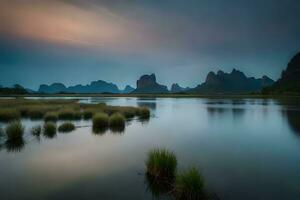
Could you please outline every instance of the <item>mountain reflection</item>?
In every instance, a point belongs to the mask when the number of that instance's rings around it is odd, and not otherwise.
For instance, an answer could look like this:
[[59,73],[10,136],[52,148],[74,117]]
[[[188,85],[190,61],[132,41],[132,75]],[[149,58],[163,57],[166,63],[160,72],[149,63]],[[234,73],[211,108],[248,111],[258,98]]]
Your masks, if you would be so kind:
[[288,123],[290,127],[296,134],[300,136],[300,111],[298,110],[285,110],[284,113],[286,114],[287,120]]

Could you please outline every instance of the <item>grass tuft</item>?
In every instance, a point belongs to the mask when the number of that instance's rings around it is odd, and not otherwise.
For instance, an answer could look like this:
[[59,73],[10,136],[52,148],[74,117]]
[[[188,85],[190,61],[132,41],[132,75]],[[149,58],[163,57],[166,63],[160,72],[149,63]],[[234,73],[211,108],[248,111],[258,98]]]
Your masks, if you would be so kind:
[[50,121],[55,122],[58,120],[58,116],[57,112],[47,112],[44,117],[44,121],[46,122]]
[[57,128],[55,123],[51,122],[46,122],[44,125],[44,132],[43,130],[44,136],[45,136],[49,138],[53,138],[56,134],[56,128]]
[[69,122],[66,122],[62,124],[58,127],[58,131],[61,132],[65,133],[70,132],[74,130],[75,130],[75,125],[73,123]]
[[204,194],[204,182],[202,177],[196,167],[192,167],[180,174],[176,176],[175,193],[176,199],[189,200],[200,199],[204,199],[205,195]]
[[37,106],[36,107],[30,108],[29,112],[28,110],[28,115],[30,118],[31,119],[42,119],[44,117],[46,110],[45,112],[44,108]]
[[146,119],[150,118],[150,110],[146,107],[142,107],[138,109],[137,114],[140,118]]
[[109,116],[107,114],[103,113],[98,113],[94,115],[93,120],[93,129],[101,129],[107,127],[108,127],[109,123]]
[[73,109],[66,108],[68,109],[61,110],[58,115],[58,118],[64,120],[74,120],[81,119],[81,114],[80,112]]
[[167,179],[172,179],[176,176],[175,175],[177,167],[177,159],[174,153],[168,150],[164,149],[153,149],[155,150],[151,150],[148,154],[148,158],[146,162],[147,172],[147,174],[151,175],[160,179],[164,179],[169,180]]
[[92,118],[94,114],[94,110],[92,109],[85,109],[82,114],[82,115],[85,120],[92,119]]
[[6,130],[7,141],[16,141],[22,139],[24,132],[24,127],[21,123],[20,121],[14,121],[12,122],[11,122],[7,125]]
[[125,118],[122,114],[118,113],[115,113],[111,115],[109,119],[109,126],[112,127],[125,127]]
[[3,109],[1,110],[0,111],[0,121],[8,122],[9,121],[16,120],[20,118],[20,113],[15,109]]

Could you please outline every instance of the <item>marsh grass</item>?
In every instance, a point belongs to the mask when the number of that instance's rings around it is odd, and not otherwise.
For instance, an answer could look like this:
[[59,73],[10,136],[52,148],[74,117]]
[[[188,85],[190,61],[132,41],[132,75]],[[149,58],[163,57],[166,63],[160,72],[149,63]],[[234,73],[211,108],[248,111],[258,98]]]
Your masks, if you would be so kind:
[[58,131],[64,133],[70,132],[74,130],[76,129],[74,128],[76,128],[74,124],[70,122],[66,122],[62,124],[58,127]]
[[12,122],[11,122],[7,125],[6,130],[7,141],[11,142],[19,140],[23,138],[24,131],[24,127],[20,121],[14,121]]
[[9,121],[16,120],[20,118],[20,112],[15,109],[6,108],[4,109],[0,109],[0,121],[8,122]]
[[94,115],[95,111],[94,109],[89,109],[91,108],[83,110],[82,115],[85,120],[92,119],[93,115]]
[[118,113],[116,113],[112,114],[109,118],[109,126],[112,127],[125,127],[125,118],[122,114]]
[[31,132],[32,135],[38,137],[40,136],[42,129],[43,128],[39,125],[35,125],[37,126],[32,127]]
[[51,122],[46,122],[44,125],[43,129],[43,133],[45,137],[52,138],[56,135],[56,130],[57,128],[55,123]]
[[46,112],[46,111],[43,107],[35,106],[36,107],[31,107],[28,111],[28,116],[29,118],[34,120],[41,119],[43,118]]
[[151,150],[148,154],[148,157],[146,161],[147,173],[148,174],[161,180],[166,180],[166,181],[174,179],[176,173],[177,165],[177,159],[174,153],[166,149],[153,149],[155,150]]
[[0,138],[4,137],[4,131],[2,127],[0,127]]
[[146,172],[145,180],[147,188],[154,196],[154,197],[159,198],[160,196],[170,194],[173,189],[173,184],[168,182],[167,184],[165,180],[160,180],[160,179],[153,176],[147,173]]
[[91,119],[97,113],[105,113],[110,116],[115,113],[119,113],[123,115],[126,119],[130,119],[136,116],[142,118],[146,118],[150,116],[150,111],[146,108],[141,108],[126,106],[109,106],[103,103],[95,104],[86,104],[80,103],[76,100],[39,100],[16,98],[18,99],[0,99],[0,121],[10,121],[18,119],[21,117],[25,118],[29,118],[33,120],[40,119],[44,118],[45,122],[50,121],[56,121],[56,114],[59,121],[60,120],[79,120],[83,117],[85,119]]
[[25,146],[25,142],[22,136],[21,138],[19,138],[15,140],[7,140],[5,143],[5,147],[8,153],[9,152],[21,152],[21,151]]
[[200,173],[197,168],[193,167],[190,167],[190,168],[186,170],[180,174],[176,176],[175,195],[176,199],[185,200],[192,200],[205,199],[206,197],[204,190],[204,181]]
[[140,118],[145,119],[149,119],[150,117],[150,110],[146,107],[140,107],[137,112],[137,114]]
[[44,121],[46,122],[50,121],[55,122],[58,120],[58,116],[57,112],[47,112],[44,117]]
[[97,130],[98,129],[102,129],[108,127],[109,123],[109,116],[105,113],[98,113],[94,115],[93,118],[93,129]]
[[81,119],[81,112],[77,110],[69,108],[65,108],[67,109],[60,110],[58,114],[58,118],[62,120],[77,120]]

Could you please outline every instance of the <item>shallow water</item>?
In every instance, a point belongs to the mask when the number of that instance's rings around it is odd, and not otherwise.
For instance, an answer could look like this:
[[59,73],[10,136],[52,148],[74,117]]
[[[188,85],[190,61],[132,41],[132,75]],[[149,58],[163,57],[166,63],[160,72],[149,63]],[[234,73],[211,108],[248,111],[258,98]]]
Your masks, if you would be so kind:
[[[179,164],[179,171],[191,165],[196,165],[201,171],[208,191],[215,194],[221,199],[300,199],[300,102],[296,100],[228,99],[170,98],[108,98],[84,97],[79,100],[85,103],[96,103],[103,102],[112,105],[148,106],[151,110],[151,117],[149,121],[143,122],[135,119],[128,122],[124,132],[120,133],[108,131],[101,134],[93,134],[90,121],[76,121],[77,130],[67,134],[59,133],[52,139],[43,137],[37,138],[30,135],[30,128],[36,124],[41,124],[41,121],[22,120],[26,127],[25,142],[24,147],[8,150],[4,145],[0,151],[0,187],[1,199],[114,199],[155,199],[145,180],[144,174],[146,154],[150,149],[157,147],[166,147],[176,153]],[[168,198],[163,195],[162,199]]]

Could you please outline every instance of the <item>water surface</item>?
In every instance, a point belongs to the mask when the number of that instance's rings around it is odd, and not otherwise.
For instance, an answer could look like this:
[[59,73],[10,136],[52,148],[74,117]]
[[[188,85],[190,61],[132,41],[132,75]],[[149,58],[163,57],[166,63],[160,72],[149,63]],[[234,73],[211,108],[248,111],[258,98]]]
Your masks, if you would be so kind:
[[[151,191],[147,186],[144,174],[146,154],[150,149],[157,147],[165,147],[175,152],[178,158],[179,166],[179,171],[191,165],[195,165],[201,170],[208,191],[216,194],[221,199],[300,199],[300,102],[293,100],[241,99],[167,98],[109,98],[85,97],[80,98],[80,102],[89,103],[98,103],[103,102],[112,105],[148,106],[151,110],[151,117],[149,121],[140,121],[136,119],[128,121],[124,132],[119,133],[108,131],[101,134],[93,134],[90,121],[75,121],[77,129],[71,133],[65,134],[58,133],[54,138],[36,138],[30,135],[30,128],[34,125],[43,123],[39,121],[22,120],[26,127],[25,144],[21,148],[9,149],[2,145],[0,152],[0,186],[1,198],[8,200],[13,199],[129,199],[155,199]],[[2,122],[1,126],[6,127]]]

